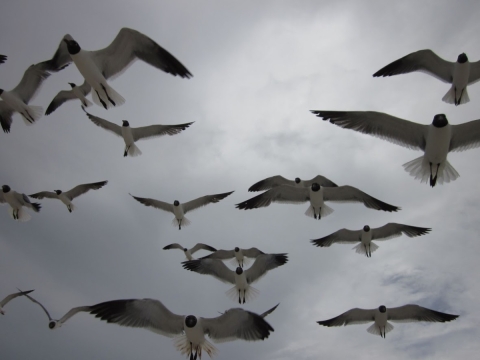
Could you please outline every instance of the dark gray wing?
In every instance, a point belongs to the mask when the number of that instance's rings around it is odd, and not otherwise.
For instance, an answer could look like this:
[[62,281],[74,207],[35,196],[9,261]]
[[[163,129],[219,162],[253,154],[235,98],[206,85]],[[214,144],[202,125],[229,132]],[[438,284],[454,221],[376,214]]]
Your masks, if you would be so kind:
[[210,275],[214,277],[223,282],[235,284],[235,272],[229,269],[221,260],[213,259],[199,259],[195,260],[191,260],[182,262],[183,268],[192,271],[202,274]]
[[323,194],[324,201],[337,201],[344,202],[342,201],[351,202],[349,201],[358,202],[362,202],[366,207],[377,210],[381,210],[389,212],[395,212],[401,209],[399,207],[388,204],[373,197],[352,186],[341,186],[339,187],[323,188]]
[[270,309],[259,315],[263,318],[264,318],[273,312],[279,305],[279,303]]
[[56,193],[55,192],[43,191],[41,192],[40,192],[29,195],[28,196],[33,198],[40,199],[47,198],[54,199],[58,199],[58,197]]
[[246,281],[250,284],[256,281],[263,276],[270,270],[274,269],[285,264],[288,260],[287,254],[263,254],[256,257],[256,259],[251,267],[245,271]]
[[216,250],[216,249],[208,245],[201,243],[197,243],[195,246],[190,249],[190,253],[192,254],[198,251],[199,250],[205,250],[213,252],[217,251]]
[[65,35],[60,42],[56,51],[53,57],[49,60],[39,63],[44,70],[51,72],[57,72],[63,69],[70,64],[72,60],[68,51],[65,40]]
[[324,326],[331,327],[346,325],[367,323],[375,320],[376,309],[366,309],[354,308],[336,317],[327,320],[321,321],[317,321],[317,323]]
[[189,78],[193,76],[176,58],[147,36],[135,30],[127,28],[122,28],[111,44],[104,49],[93,51],[94,61],[101,70],[106,79],[119,74],[125,70],[134,60],[139,59],[159,69],[176,76],[178,75],[183,78]]
[[384,77],[418,71],[425,72],[435,77],[440,80],[448,83],[452,83],[453,77],[454,62],[445,61],[429,49],[425,49],[409,54],[387,65],[372,75],[375,77]]
[[175,249],[179,249],[183,251],[184,249],[184,247],[177,243],[174,243],[170,244],[164,247],[163,250]]
[[121,126],[120,126],[102,118],[93,115],[87,112],[83,106],[82,107],[82,108],[85,112],[87,116],[94,124],[114,133],[118,136],[122,137]]
[[135,128],[131,128],[132,134],[135,142],[141,139],[152,137],[156,137],[164,135],[170,135],[170,136],[178,134],[182,131],[189,127],[194,122],[189,122],[191,123],[187,123],[175,125],[154,125],[142,127]]
[[307,188],[298,187],[286,185],[280,185],[250,199],[235,205],[237,208],[246,210],[251,209],[269,206],[272,202],[299,204],[309,201],[309,189]]
[[395,223],[390,223],[378,228],[372,229],[372,240],[385,240],[400,236],[402,233],[410,237],[414,237],[424,235],[431,231],[431,228],[424,228]]
[[344,228],[331,234],[319,239],[311,240],[311,243],[318,247],[330,247],[333,243],[348,244],[355,243],[361,241],[362,230],[351,230]]
[[474,120],[463,124],[455,125],[451,125],[451,137],[449,151],[462,151],[479,147],[480,145],[480,120]]
[[79,185],[64,193],[71,200],[85,193],[90,190],[96,190],[101,188],[106,185],[109,181],[103,181],[99,182],[83,184]]
[[295,186],[295,181],[286,179],[282,176],[278,175],[277,176],[273,176],[262,180],[252,185],[247,191],[252,192],[268,190],[275,187],[282,185],[286,185]]
[[5,101],[1,100],[0,103],[0,123],[4,132],[5,133],[9,133],[10,131],[12,120],[12,116],[15,111],[13,108],[8,105]]
[[25,206],[33,210],[38,213],[39,212],[41,208],[41,204],[37,203],[32,203],[26,194],[21,194],[17,192],[14,192],[14,196],[18,202],[19,201],[23,206]]
[[[71,100],[78,99],[78,97],[74,94],[72,90],[62,90],[56,95],[49,105],[45,113],[45,115],[49,115],[53,112],[65,102]],[[82,85],[78,87],[80,90],[85,96],[89,94],[91,90],[91,86],[85,81]]]
[[454,315],[440,312],[419,306],[419,305],[408,304],[400,307],[392,308],[387,308],[388,321],[389,320],[396,322],[416,322],[420,321],[433,322],[446,322],[451,321],[456,319],[460,315]]
[[241,250],[244,256],[247,257],[251,258],[255,258],[261,255],[266,254],[257,248],[253,247],[248,249],[243,249]]
[[349,129],[374,136],[411,149],[416,149],[425,150],[427,133],[429,125],[423,125],[389,115],[381,112],[363,111],[335,111],[311,110],[312,113],[324,120],[330,120],[331,123],[344,128]]
[[46,71],[38,64],[34,65],[31,65],[25,72],[20,82],[11,92],[16,94],[27,104],[35,95],[39,89],[44,80],[50,76],[50,73]]
[[320,186],[329,187],[337,187],[338,185],[333,182],[329,179],[321,175],[317,175],[317,176],[310,180],[308,180],[304,181],[304,186],[310,188],[313,183],[316,183],[320,185]]
[[104,302],[91,306],[90,313],[103,320],[123,326],[141,328],[145,328],[154,332],[170,337],[183,333],[184,316],[177,315],[169,311],[160,301],[152,299],[128,299],[126,300],[116,300]]
[[215,318],[201,318],[204,331],[214,342],[220,342],[231,341],[237,339],[241,339],[249,341],[265,340],[274,329],[265,321],[263,317],[254,313],[238,308],[234,308],[228,310],[223,314]]
[[216,203],[233,193],[233,191],[225,193],[203,196],[198,198],[182,204],[184,213],[186,214],[187,212],[192,211],[203,206],[207,205],[211,203]]
[[169,212],[174,213],[173,209],[173,205],[165,202],[149,198],[143,198],[134,196],[130,194],[134,199],[143,204],[146,206],[150,206],[159,209]]

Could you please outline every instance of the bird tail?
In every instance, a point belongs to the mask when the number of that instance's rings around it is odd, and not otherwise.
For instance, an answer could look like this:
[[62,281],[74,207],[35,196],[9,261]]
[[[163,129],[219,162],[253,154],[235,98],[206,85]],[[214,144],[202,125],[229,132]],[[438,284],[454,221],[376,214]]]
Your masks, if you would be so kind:
[[127,146],[125,147],[124,156],[127,156],[127,154],[132,157],[138,156],[142,154],[141,150],[137,147],[135,143],[133,143],[129,146]]
[[451,88],[449,90],[444,96],[442,99],[445,102],[451,104],[459,105],[467,103],[470,101],[466,87],[464,88],[462,93],[460,94],[456,94],[455,85],[452,84]]
[[31,125],[43,115],[43,108],[40,106],[36,106],[30,105],[32,106],[26,106],[23,112],[21,113],[24,121],[26,125]]
[[439,166],[437,171],[436,166],[432,166],[433,174],[432,174],[430,169],[430,165],[427,159],[423,156],[422,156],[402,165],[408,173],[416,179],[421,179],[419,181],[427,183],[430,179],[430,184],[433,188],[437,183],[443,184],[444,182],[448,183],[455,180],[459,177],[459,174],[447,160]]
[[180,335],[174,339],[176,349],[181,352],[182,355],[186,355],[188,359],[191,354],[192,350],[197,352],[198,357],[201,359],[203,349],[211,358],[216,355],[217,351],[216,347],[211,343],[205,339],[202,344],[198,345],[197,349],[193,348],[192,347],[191,343],[188,339],[186,335]]
[[113,106],[118,106],[122,105],[125,101],[125,99],[111,87],[106,83],[103,84],[104,88],[97,89],[93,89],[92,94],[92,99],[94,103],[107,109],[111,108]]
[[[243,296],[245,297],[245,302],[249,302],[253,300],[256,296],[257,297],[260,292],[259,290],[249,285],[245,292],[245,294],[244,295],[242,290],[240,293],[240,296],[243,302]],[[227,291],[226,292],[227,297],[228,297],[233,300],[233,301],[238,302],[239,298],[239,295],[238,290],[235,285],[234,287],[233,287]]]
[[29,207],[33,210],[38,213],[39,212],[41,208],[41,205],[42,204],[34,202],[36,203],[32,203],[28,204],[30,205]]
[[[384,329],[380,329],[376,323],[373,323],[368,329],[367,327],[367,332],[371,333],[369,334],[380,335],[381,337],[382,333],[382,330]],[[394,327],[391,323],[387,322],[386,323],[384,333],[386,334],[394,329]]]
[[[231,259],[230,264],[236,268],[236,267],[240,265],[239,264],[236,258],[234,257],[235,258]],[[250,263],[250,259],[246,257],[243,257],[243,265],[245,266],[249,264]]]
[[[352,248],[353,249],[355,250],[357,254],[359,254],[366,255],[366,251],[365,246],[361,243],[359,243],[359,244]],[[372,253],[378,249],[379,247],[379,246],[372,242],[370,242],[370,252]]]
[[[335,210],[333,209],[324,203],[320,209],[320,219],[330,214]],[[308,209],[306,210],[305,215],[312,218],[315,218],[315,213],[312,205],[309,205]],[[318,219],[318,214],[316,214],[317,216]]]
[[10,216],[14,219],[22,222],[26,222],[30,220],[31,218],[31,216],[23,207],[19,209],[18,214],[18,219],[15,219],[13,215],[14,210],[10,207],[8,211],[9,211]]
[[191,223],[189,219],[188,219],[184,216],[180,224],[180,221],[176,218],[175,217],[172,221],[172,225],[175,227],[179,227],[183,226],[185,227],[189,225]]

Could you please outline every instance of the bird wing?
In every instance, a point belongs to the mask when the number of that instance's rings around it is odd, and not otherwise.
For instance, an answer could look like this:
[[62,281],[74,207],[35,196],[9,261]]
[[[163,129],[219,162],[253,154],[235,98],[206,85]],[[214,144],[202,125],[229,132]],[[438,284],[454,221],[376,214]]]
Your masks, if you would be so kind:
[[243,209],[245,210],[269,206],[273,202],[287,203],[296,204],[300,204],[309,201],[309,189],[307,188],[290,186],[288,185],[280,185],[252,198],[235,205],[239,209]]
[[279,305],[279,303],[270,309],[259,315],[263,318],[264,318],[273,312]]
[[40,192],[29,195],[27,196],[38,199],[48,198],[53,199],[57,199],[58,197],[56,193],[55,192],[43,191],[41,192]]
[[264,254],[256,257],[256,259],[251,267],[245,271],[246,280],[248,284],[255,282],[263,276],[270,270],[274,269],[280,266],[285,264],[288,260],[287,254]]
[[216,203],[233,193],[233,191],[225,193],[203,196],[198,198],[182,204],[183,208],[185,214],[190,211],[192,211],[203,206],[207,205],[211,203]]
[[248,190],[250,192],[269,190],[269,189],[282,185],[286,185],[295,186],[295,181],[289,180],[280,175],[276,175],[262,180],[258,182],[251,186]]
[[201,243],[197,243],[195,246],[190,249],[190,253],[192,254],[199,250],[205,250],[213,252],[217,251],[216,250],[216,249],[208,245]]
[[449,151],[462,151],[475,148],[480,146],[480,120],[475,120],[462,124],[456,125],[452,125],[451,130],[451,135]]
[[0,55],[0,64],[5,63],[6,59],[7,61],[7,56],[5,55]]
[[241,250],[244,256],[247,257],[251,258],[255,258],[261,255],[266,254],[258,249],[258,248],[253,247],[248,249],[243,249]]
[[134,196],[130,194],[134,199],[143,204],[146,206],[150,206],[159,209],[169,212],[174,213],[173,209],[173,205],[165,202],[149,198],[143,198]]
[[0,123],[4,132],[9,134],[12,121],[12,116],[15,110],[4,101],[2,101],[4,100],[0,101]]
[[386,203],[379,200],[365,193],[354,187],[350,186],[341,186],[339,187],[323,188],[323,195],[324,201],[357,202],[361,202],[367,207],[373,209],[386,211],[391,212],[395,212],[401,209],[400,208]]
[[47,309],[38,301],[29,295],[25,295],[28,299],[37,304],[41,307],[47,316],[50,322],[52,319]]
[[83,106],[82,107],[82,108],[85,112],[88,118],[96,125],[101,127],[114,133],[118,136],[122,137],[122,133],[121,128],[120,126],[102,118],[93,115],[87,112]]
[[[78,99],[76,95],[74,94],[72,90],[62,90],[56,95],[47,108],[45,115],[49,115],[53,112],[65,102],[70,100],[77,99]],[[91,90],[91,86],[85,81],[84,82],[81,86],[77,87],[84,95],[85,96],[89,94]]]
[[275,330],[264,320],[262,316],[256,314],[239,308],[234,308],[228,310],[217,318],[201,318],[202,325],[205,333],[215,342],[222,342],[240,339],[250,341],[263,340],[269,336],[270,332]]
[[170,244],[164,247],[163,250],[175,249],[179,249],[183,251],[184,247],[183,248],[180,244],[176,243],[171,243],[173,244]]
[[435,77],[440,80],[448,83],[452,83],[453,77],[454,62],[447,61],[441,58],[432,51],[428,49],[425,49],[409,54],[387,65],[372,75],[375,77],[384,77],[418,71],[425,72]]
[[0,203],[6,203],[6,201],[4,197],[4,193],[0,191]]
[[327,320],[321,321],[317,321],[318,324],[329,327],[339,326],[346,325],[367,323],[375,320],[375,315],[376,309],[365,309],[356,308],[349,310],[342,314],[336,317]]
[[164,135],[173,135],[178,134],[182,131],[189,127],[194,122],[189,122],[191,123],[187,123],[175,125],[154,125],[142,127],[135,128],[131,128],[132,134],[134,141],[137,141],[141,139],[152,137],[156,137]]
[[235,275],[234,271],[230,270],[221,260],[215,259],[198,259],[196,260],[191,260],[182,262],[183,268],[192,271],[202,274],[210,275],[214,277],[223,282],[235,284]]
[[310,180],[304,181],[304,186],[307,187],[311,187],[312,184],[315,183],[319,184],[320,186],[329,187],[335,187],[339,186],[327,178],[321,175],[317,175],[317,176]]
[[64,193],[71,200],[85,193],[90,190],[96,190],[101,188],[109,182],[107,181],[102,181],[100,182],[99,182],[83,184],[76,186],[70,190]]
[[62,324],[65,322],[70,318],[79,312],[89,312],[93,309],[92,308],[91,306],[79,306],[81,307],[77,307],[73,308],[66,313],[63,317],[58,320],[59,325],[60,324]]
[[189,78],[193,76],[176,58],[147,36],[135,30],[127,28],[122,28],[110,45],[103,49],[92,52],[94,60],[106,79],[122,73],[137,58],[159,69],[176,76],[178,75],[183,78]]
[[43,81],[50,76],[50,73],[44,70],[39,64],[35,64],[30,66],[25,72],[19,84],[11,91],[17,95],[27,104],[35,95],[40,88]]
[[206,256],[199,258],[202,259],[214,259],[223,260],[230,259],[236,256],[234,250],[216,250],[216,251]]
[[66,34],[60,42],[58,47],[53,57],[49,60],[39,63],[45,71],[53,72],[57,72],[63,69],[71,63],[72,61],[70,54],[68,52],[67,45],[64,40],[67,36]]
[[31,290],[27,291],[20,291],[16,293],[11,294],[7,296],[1,301],[0,302],[0,307],[3,307],[9,302],[13,299],[19,296],[25,296],[35,290]]
[[351,230],[344,228],[322,238],[311,240],[311,243],[318,247],[330,247],[333,243],[348,244],[355,243],[361,241],[362,230]]
[[349,129],[374,136],[411,149],[416,149],[425,150],[428,125],[419,124],[383,113],[370,111],[335,111],[311,110],[312,113],[324,120],[330,120],[331,123],[344,128]]
[[90,314],[94,314],[98,318],[105,321],[123,326],[141,328],[146,328],[154,332],[161,334],[165,336],[172,337],[183,332],[184,317],[170,312],[160,301],[152,299],[127,299],[125,300],[117,300],[109,301],[97,304],[90,307]]
[[372,240],[385,240],[397,237],[402,235],[402,233],[410,237],[414,237],[423,235],[428,233],[432,228],[424,228],[395,223],[390,223],[378,228],[372,229]]
[[470,68],[468,84],[472,84],[475,83],[480,80],[480,61],[476,61],[478,62],[471,62],[470,64]]
[[435,322],[445,322],[454,320],[459,316],[440,312],[419,306],[419,305],[408,304],[400,307],[392,308],[387,309],[388,316],[388,320],[396,322],[416,322],[420,321]]

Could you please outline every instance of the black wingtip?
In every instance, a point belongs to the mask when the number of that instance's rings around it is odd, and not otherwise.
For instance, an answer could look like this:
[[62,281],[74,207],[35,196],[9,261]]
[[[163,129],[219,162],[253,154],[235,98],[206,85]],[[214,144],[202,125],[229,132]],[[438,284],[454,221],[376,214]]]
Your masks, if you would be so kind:
[[39,212],[41,208],[41,204],[39,203],[32,203],[30,204],[34,207],[34,211]]
[[196,271],[200,266],[201,261],[197,259],[198,260],[191,260],[185,261],[181,263],[183,267],[183,268],[192,271]]
[[284,254],[275,254],[275,261],[278,265],[279,266],[283,265],[288,262],[288,257],[286,253],[282,253]]

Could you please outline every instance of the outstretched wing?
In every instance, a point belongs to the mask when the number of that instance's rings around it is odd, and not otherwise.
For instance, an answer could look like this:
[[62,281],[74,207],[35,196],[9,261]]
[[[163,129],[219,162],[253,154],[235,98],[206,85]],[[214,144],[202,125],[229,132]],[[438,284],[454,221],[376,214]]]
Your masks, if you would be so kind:
[[323,188],[324,196],[324,201],[355,202],[362,202],[366,207],[377,210],[381,210],[389,212],[395,212],[401,209],[400,208],[386,203],[379,200],[365,193],[354,187],[350,186],[341,186],[339,187]]
[[408,304],[400,307],[392,308],[387,309],[388,316],[388,320],[396,322],[416,322],[420,321],[433,322],[446,322],[451,321],[456,319],[460,315],[454,315],[440,312],[419,306],[419,305]]
[[333,243],[348,244],[355,243],[361,241],[362,230],[351,230],[344,228],[331,234],[319,239],[311,240],[311,243],[318,247],[330,247]]
[[182,204],[183,208],[185,214],[190,211],[192,211],[200,207],[207,205],[211,203],[216,203],[233,193],[233,191],[225,193],[203,196],[198,198]]
[[270,270],[274,269],[280,266],[285,264],[288,260],[287,254],[264,254],[256,257],[256,259],[251,267],[245,271],[246,281],[250,284],[256,281],[263,276]]
[[159,209],[169,212],[174,213],[173,209],[173,205],[165,202],[149,198],[143,198],[134,196],[130,194],[134,199],[143,204],[146,206],[150,206]]
[[40,192],[29,195],[27,196],[38,199],[48,198],[53,199],[57,199],[58,197],[56,193],[47,191],[44,191]]
[[192,271],[202,274],[210,275],[214,277],[223,282],[235,284],[235,278],[234,271],[230,270],[221,260],[215,259],[198,259],[196,260],[191,260],[182,262],[183,268]]
[[199,250],[205,250],[213,252],[217,251],[216,249],[208,245],[201,243],[197,243],[194,247],[190,249],[190,253],[192,254],[198,251]]
[[29,296],[26,294],[28,294],[35,290],[23,291],[20,290],[19,292],[11,294],[7,296],[1,301],[0,302],[0,307],[3,307],[9,302],[15,298],[21,296]]
[[317,321],[318,324],[325,326],[330,327],[355,324],[367,323],[375,320],[375,315],[376,309],[366,309],[354,308],[336,317],[327,320],[321,321]]
[[87,116],[94,124],[114,133],[118,136],[122,137],[121,127],[109,121],[99,117],[93,115],[87,112],[83,106],[82,107],[82,108],[85,112]]
[[12,116],[15,110],[4,101],[2,99],[0,102],[0,123],[4,132],[9,134],[12,121]]
[[449,151],[462,151],[479,147],[480,145],[480,120],[474,120],[463,124],[455,125],[451,125],[451,137]]
[[[56,95],[47,108],[45,115],[49,115],[53,112],[65,102],[70,100],[79,99],[72,90],[62,90]],[[85,96],[89,94],[91,90],[91,86],[85,81],[82,85],[77,87],[83,94]]]
[[39,89],[44,80],[50,76],[50,73],[44,70],[40,64],[36,64],[30,66],[25,72],[20,82],[11,92],[16,94],[27,104],[35,95]]
[[432,228],[425,228],[412,226],[396,223],[390,223],[378,228],[372,229],[372,240],[385,240],[401,236],[402,233],[410,237],[414,237],[423,235],[428,233]]
[[263,193],[243,202],[236,204],[236,208],[245,210],[269,206],[273,202],[287,203],[300,204],[305,202],[309,200],[309,189],[307,188],[298,187],[286,185],[282,185],[273,188]]
[[329,179],[321,175],[318,175],[313,178],[313,179],[305,181],[304,182],[304,186],[308,188],[310,188],[313,183],[316,183],[320,185],[320,186],[329,187],[335,187],[339,186]]
[[191,123],[187,123],[175,125],[154,125],[142,127],[135,128],[131,128],[132,134],[134,141],[137,141],[141,139],[152,137],[156,137],[164,135],[174,135],[178,134],[182,131],[189,127],[194,122],[189,122]]
[[289,180],[283,177],[284,176],[276,175],[278,176],[273,176],[262,180],[252,185],[247,191],[252,192],[268,190],[275,187],[282,185],[286,185],[295,186],[295,182],[291,180]]
[[96,190],[101,188],[109,182],[107,181],[103,181],[99,182],[83,184],[79,185],[64,193],[71,200],[85,193],[90,190]]

